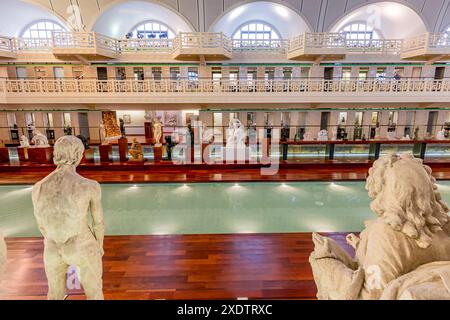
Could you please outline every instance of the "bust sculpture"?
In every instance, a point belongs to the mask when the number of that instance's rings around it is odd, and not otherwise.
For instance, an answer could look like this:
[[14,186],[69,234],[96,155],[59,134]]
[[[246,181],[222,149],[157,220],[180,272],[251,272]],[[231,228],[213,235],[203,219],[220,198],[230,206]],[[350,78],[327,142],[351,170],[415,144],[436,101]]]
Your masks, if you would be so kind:
[[155,141],[155,147],[161,147],[162,143],[161,145],[162,129],[162,124],[159,117],[155,117],[153,121],[153,133]]
[[246,134],[245,129],[240,120],[236,119],[232,119],[229,124],[229,127],[227,131],[228,134],[226,147],[229,148],[245,148],[246,144],[245,142],[246,140]]
[[326,130],[321,130],[322,131],[319,131],[318,135],[318,139],[316,140],[321,141],[328,141],[328,131]]
[[34,130],[33,132],[33,136],[32,141],[34,143],[35,147],[42,148],[50,147],[49,146],[49,145],[47,137],[44,135],[38,130]]
[[332,239],[313,234],[315,249],[309,259],[318,289],[318,298],[335,300],[340,299],[386,299],[390,300],[405,299],[450,299],[450,222],[448,214],[449,208],[442,200],[429,167],[424,166],[421,159],[416,159],[411,155],[388,155],[376,161],[370,170],[366,186],[369,196],[373,201],[370,207],[378,216],[377,220],[366,222],[366,227],[358,237],[353,234],[347,235],[347,241],[356,251],[355,260]]
[[29,139],[24,135],[22,135],[20,139],[20,145],[23,149],[24,148],[30,147]]
[[129,152],[132,158],[131,161],[144,161],[143,147],[142,146],[137,140],[138,139],[134,138],[131,146]]
[[0,283],[5,269],[7,257],[7,248],[2,234],[0,234]]
[[102,264],[104,229],[103,216],[100,185],[77,174],[76,169],[82,159],[84,150],[82,142],[74,136],[63,136],[56,141],[54,148],[54,162],[58,168],[49,175],[34,185],[32,192],[32,198],[35,216],[39,229],[44,237],[44,264],[49,286],[48,299],[57,300],[64,299],[65,294],[66,274],[69,266],[77,267],[79,279],[85,291],[87,299],[103,300],[102,283]]

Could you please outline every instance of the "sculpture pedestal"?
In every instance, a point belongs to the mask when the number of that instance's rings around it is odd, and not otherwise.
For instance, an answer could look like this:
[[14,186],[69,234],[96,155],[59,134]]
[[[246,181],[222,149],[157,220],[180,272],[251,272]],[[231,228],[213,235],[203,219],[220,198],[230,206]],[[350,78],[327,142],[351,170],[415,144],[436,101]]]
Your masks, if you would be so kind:
[[144,123],[145,133],[145,139],[148,141],[153,141],[153,126],[152,122],[146,122]]
[[44,164],[49,164],[53,163],[53,148],[51,147],[41,147],[43,148],[37,147],[30,147],[32,148],[28,148],[28,157],[31,162],[39,163]]
[[189,147],[186,147],[185,152],[185,163],[190,164],[191,164],[195,162],[195,151],[193,146]]
[[163,161],[162,160],[163,150],[163,146],[154,146],[153,151],[154,149],[154,161],[155,163]]
[[100,160],[102,162],[110,162],[110,161],[112,154],[112,146],[110,145],[101,145],[99,146]]
[[[207,149],[209,145],[210,144],[202,143],[201,153],[201,157],[202,163],[208,162],[209,160],[210,154],[205,154],[206,147]],[[209,159],[208,160],[208,161],[205,160]]]
[[248,154],[249,156],[248,148],[244,147],[225,147],[224,150],[224,159],[226,163],[237,163],[244,164],[249,162],[249,159]]
[[28,147],[18,147],[17,149],[18,153],[19,161],[27,161],[28,159]]
[[125,162],[128,161],[128,142],[127,138],[121,138],[118,140],[119,152],[119,157],[121,162]]
[[0,162],[8,162],[10,161],[9,156],[9,152],[8,148],[0,148]]

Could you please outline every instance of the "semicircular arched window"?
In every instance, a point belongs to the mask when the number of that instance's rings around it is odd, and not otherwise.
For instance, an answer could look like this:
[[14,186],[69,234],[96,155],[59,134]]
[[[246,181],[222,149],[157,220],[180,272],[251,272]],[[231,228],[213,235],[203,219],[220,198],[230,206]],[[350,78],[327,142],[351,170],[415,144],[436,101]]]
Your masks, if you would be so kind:
[[365,23],[353,23],[347,25],[342,28],[339,32],[345,34],[346,39],[349,40],[377,40],[382,39],[382,37],[379,32],[372,27],[368,25]]
[[21,34],[21,38],[36,39],[52,39],[52,32],[56,31],[67,31],[62,25],[54,21],[47,20],[43,20],[32,24],[26,28]]
[[175,34],[172,29],[165,24],[160,22],[154,21],[147,21],[138,25],[131,30],[126,36],[127,39],[133,38],[136,39],[171,39],[175,38]]
[[243,25],[238,28],[233,34],[232,38],[238,40],[278,40],[281,38],[279,32],[273,27],[267,23],[255,21],[256,22],[250,22]]

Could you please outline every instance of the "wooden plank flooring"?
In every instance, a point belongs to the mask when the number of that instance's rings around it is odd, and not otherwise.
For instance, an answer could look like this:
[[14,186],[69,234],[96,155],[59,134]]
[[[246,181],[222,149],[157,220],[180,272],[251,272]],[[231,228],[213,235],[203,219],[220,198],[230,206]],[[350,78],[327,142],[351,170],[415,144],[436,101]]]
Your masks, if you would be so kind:
[[[246,297],[252,299],[315,299],[316,290],[308,260],[309,255],[313,249],[311,234],[235,234],[233,235],[187,235],[165,236],[134,236],[106,237],[105,242],[104,271],[104,290],[106,299],[235,299],[239,297]],[[8,262],[4,280],[0,283],[0,299],[45,299],[47,288],[42,258],[43,248],[42,239],[36,238],[7,239],[8,251]],[[69,293],[69,299],[83,299],[82,293],[76,291]],[[343,234],[332,234],[331,236],[341,243],[345,242]]]

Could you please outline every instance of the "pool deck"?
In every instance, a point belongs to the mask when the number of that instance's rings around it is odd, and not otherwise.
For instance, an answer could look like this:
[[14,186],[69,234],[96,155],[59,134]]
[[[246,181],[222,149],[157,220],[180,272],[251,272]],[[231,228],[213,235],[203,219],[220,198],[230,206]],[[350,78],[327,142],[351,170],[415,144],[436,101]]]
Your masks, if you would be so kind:
[[[239,298],[260,299],[315,299],[316,291],[308,258],[313,249],[313,245],[310,232],[300,234],[245,234],[223,235],[182,235],[160,236],[117,236],[105,238],[104,275],[104,287],[105,299],[235,299]],[[7,238],[8,252],[8,261],[4,279],[0,287],[0,299],[46,299],[47,285],[42,259],[43,241],[39,238]],[[85,299],[81,290],[68,292],[68,299]],[[342,244],[345,243],[345,234],[327,234]],[[353,252],[347,247],[348,252]]]
[[[270,181],[274,182],[281,181],[291,182],[312,181],[356,181],[365,180],[369,169],[373,162],[369,161],[315,161],[311,162],[286,162],[280,163],[278,172],[273,175],[261,175],[261,165],[244,164],[210,165],[203,164],[177,165],[170,163],[148,164],[117,163],[97,164],[83,164],[79,166],[78,172],[85,177],[96,180],[101,183],[190,183],[213,182],[259,182]],[[56,168],[52,165],[38,165],[26,164],[22,165],[10,164],[1,164],[0,169],[0,185],[29,184],[36,183]],[[432,167],[434,176],[439,180],[450,180],[450,163],[437,161],[424,162]]]

